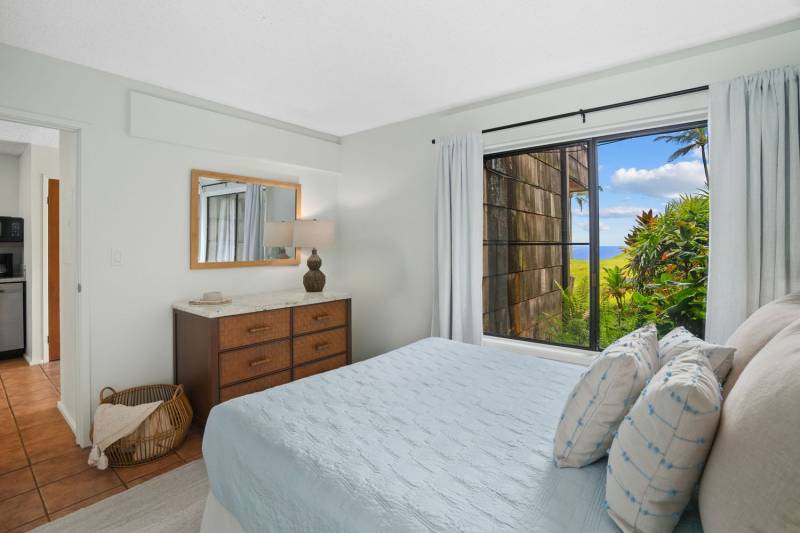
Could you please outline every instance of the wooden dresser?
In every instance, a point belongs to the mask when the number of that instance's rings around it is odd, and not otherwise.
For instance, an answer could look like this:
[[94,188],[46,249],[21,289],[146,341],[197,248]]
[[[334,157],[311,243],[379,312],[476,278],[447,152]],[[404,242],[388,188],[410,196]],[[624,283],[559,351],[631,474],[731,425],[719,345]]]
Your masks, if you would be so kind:
[[217,306],[195,305],[180,301],[173,306],[174,326],[174,382],[183,384],[197,419],[204,423],[212,406],[221,402],[340,367],[351,362],[351,302],[348,295],[341,293],[308,293],[303,290],[237,296],[231,303]]

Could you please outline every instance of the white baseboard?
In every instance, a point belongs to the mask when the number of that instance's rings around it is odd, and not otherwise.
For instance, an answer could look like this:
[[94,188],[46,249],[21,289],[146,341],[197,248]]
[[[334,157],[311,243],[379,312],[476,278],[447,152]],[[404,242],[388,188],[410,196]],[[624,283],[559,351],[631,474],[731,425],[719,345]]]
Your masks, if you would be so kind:
[[483,336],[481,345],[498,349],[540,357],[583,366],[589,366],[598,353],[593,351],[558,346],[514,339],[510,339],[499,337]]
[[62,401],[58,401],[57,407],[62,416],[72,431],[75,436],[76,434],[76,442],[83,447],[77,438],[77,434],[75,421],[63,405]]

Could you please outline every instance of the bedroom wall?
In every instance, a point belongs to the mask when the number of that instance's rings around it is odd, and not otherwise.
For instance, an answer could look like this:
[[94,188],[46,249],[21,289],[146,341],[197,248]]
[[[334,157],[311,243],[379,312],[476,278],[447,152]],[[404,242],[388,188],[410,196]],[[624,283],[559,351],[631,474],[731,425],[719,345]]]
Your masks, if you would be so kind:
[[[431,312],[432,266],[433,185],[435,149],[430,140],[436,136],[474,130],[701,85],[800,61],[800,25],[794,23],[775,29],[561,83],[520,94],[343,137],[343,179],[339,189],[341,209],[340,224],[342,240],[339,250],[346,261],[342,279],[353,295],[354,359],[371,357],[428,335]],[[678,123],[704,115],[706,95],[700,95],[590,115],[585,126],[576,118],[484,136],[484,141],[493,151],[523,145],[532,146],[547,140],[577,138],[589,131],[630,130],[647,126],[650,118]]]
[[[304,216],[336,220],[341,148],[337,138],[281,123],[148,85],[0,44],[0,67],[4,81],[0,86],[0,111],[7,116],[16,112],[42,114],[82,125],[80,179],[77,202],[80,213],[80,248],[82,341],[80,357],[88,355],[91,361],[90,389],[93,403],[102,386],[122,387],[173,380],[171,302],[216,289],[230,294],[300,287],[305,266],[190,271],[189,266],[189,178],[192,167],[262,177],[299,181],[302,186],[302,209]],[[331,290],[341,286],[339,255],[335,249],[324,254],[324,266]],[[111,266],[112,249],[122,252],[122,266]],[[133,105],[133,94],[144,94],[146,105]]]

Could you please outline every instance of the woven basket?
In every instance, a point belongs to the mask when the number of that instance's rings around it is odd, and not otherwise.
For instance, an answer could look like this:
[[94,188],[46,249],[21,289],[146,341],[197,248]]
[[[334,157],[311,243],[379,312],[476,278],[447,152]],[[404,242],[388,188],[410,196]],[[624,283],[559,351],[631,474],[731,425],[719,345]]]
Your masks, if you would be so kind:
[[[119,467],[132,466],[153,461],[175,449],[183,442],[190,426],[193,414],[191,407],[181,385],[172,385],[164,384],[135,387],[116,392],[112,387],[106,387],[100,391],[100,402],[133,406],[158,401],[163,402],[133,433],[116,441],[105,450],[109,465]],[[108,396],[104,396],[108,391],[112,393]]]

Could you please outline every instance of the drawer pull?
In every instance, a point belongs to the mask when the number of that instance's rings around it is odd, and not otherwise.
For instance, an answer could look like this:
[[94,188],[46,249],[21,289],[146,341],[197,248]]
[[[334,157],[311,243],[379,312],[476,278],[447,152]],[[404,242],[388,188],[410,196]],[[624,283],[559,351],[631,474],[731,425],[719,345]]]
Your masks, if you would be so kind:
[[267,364],[271,361],[270,360],[269,358],[262,358],[264,359],[255,360],[251,362],[250,361],[250,366],[253,367],[261,366],[262,365]]
[[327,343],[322,343],[315,345],[314,349],[316,350],[314,351],[321,351],[331,347],[331,343],[325,342]]
[[314,320],[320,322],[330,320],[331,316],[328,314],[321,314],[323,315],[318,315],[313,317]]
[[248,331],[250,333],[256,333],[269,330],[273,327],[269,325],[262,325],[264,326],[260,326],[249,328]]

